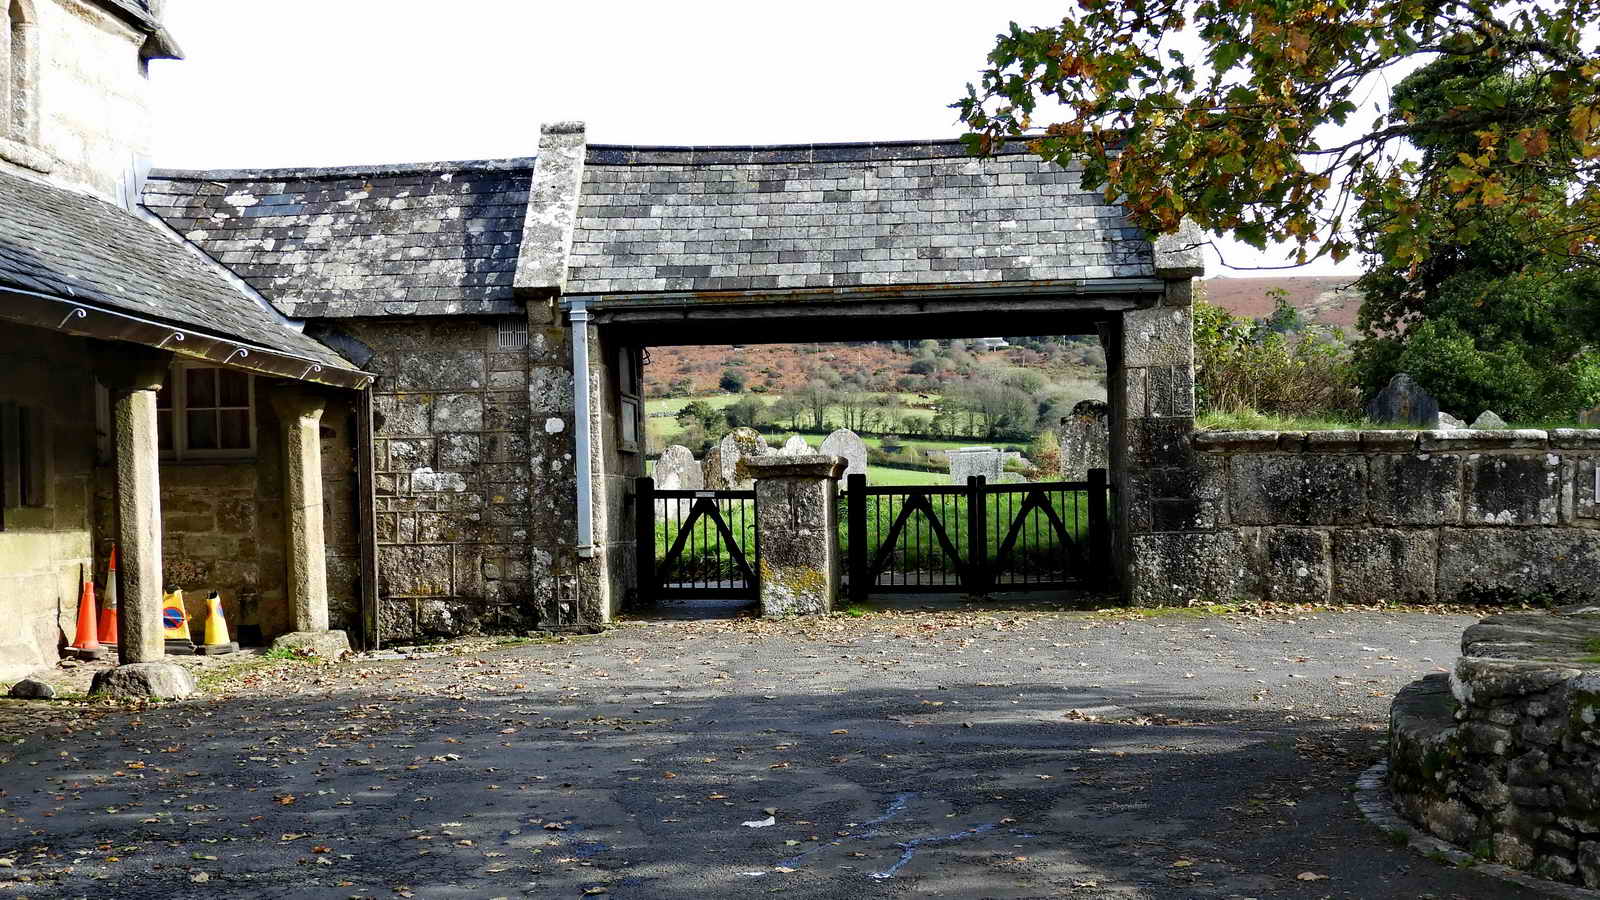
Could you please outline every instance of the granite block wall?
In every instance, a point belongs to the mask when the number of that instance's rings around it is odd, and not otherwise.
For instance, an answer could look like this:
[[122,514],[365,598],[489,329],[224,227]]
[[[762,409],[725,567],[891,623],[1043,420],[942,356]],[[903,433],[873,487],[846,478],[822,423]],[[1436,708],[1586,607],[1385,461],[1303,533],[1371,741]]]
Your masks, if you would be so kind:
[[1417,825],[1480,858],[1559,881],[1600,889],[1600,791],[1593,773],[1600,764],[1600,732],[1593,726],[1600,709],[1600,677],[1593,650],[1600,622],[1592,607],[1578,606],[1546,613],[1491,616],[1464,631],[1461,655],[1448,676],[1440,672],[1413,683],[1397,694],[1390,713],[1389,784],[1398,811]]
[[[1160,498],[1144,503],[1162,533],[1135,535],[1133,602],[1146,606],[1248,597],[1276,601],[1367,603],[1420,602],[1574,602],[1600,596],[1600,583],[1592,577],[1600,560],[1600,508],[1596,501],[1600,432],[1563,429],[1486,431],[1197,432],[1189,439],[1191,463],[1179,471],[1186,500],[1179,516],[1162,513]],[[1155,494],[1174,492],[1168,473],[1136,470],[1129,480],[1156,484]]]
[[395,320],[343,320],[339,327],[376,353],[364,368],[381,375],[373,387],[380,631],[386,641],[518,628],[535,622],[528,527],[535,498],[563,492],[537,490],[530,476],[528,364],[526,349],[500,350],[494,316]]
[[0,681],[13,681],[40,666],[53,664],[76,630],[80,566],[92,571],[93,486],[95,433],[92,363],[86,342],[37,329],[17,327],[0,330],[0,356],[9,362],[0,372],[0,432],[15,428],[18,403],[44,414],[48,482],[37,506],[23,502],[19,494],[15,463],[0,466],[5,487],[0,529]]

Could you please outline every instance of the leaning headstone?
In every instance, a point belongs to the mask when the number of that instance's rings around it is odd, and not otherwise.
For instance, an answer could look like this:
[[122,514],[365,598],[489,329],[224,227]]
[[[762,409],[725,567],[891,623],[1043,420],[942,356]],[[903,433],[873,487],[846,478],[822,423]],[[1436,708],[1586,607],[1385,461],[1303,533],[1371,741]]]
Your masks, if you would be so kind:
[[721,471],[721,479],[733,490],[751,490],[754,485],[754,481],[741,475],[739,463],[742,459],[766,456],[774,452],[760,433],[749,427],[742,427],[734,429],[724,436],[717,448],[719,452],[718,460]]
[[[665,449],[655,465],[653,471],[654,486],[657,491],[700,490],[704,488],[704,474],[700,462],[694,459],[693,452],[683,445],[672,445]],[[668,499],[656,499],[655,504],[655,515],[658,520],[663,520],[688,506],[681,498]]]
[[780,454],[788,456],[808,455],[813,452],[809,444],[800,435],[792,435],[787,440],[779,451]]
[[1502,429],[1507,427],[1507,423],[1493,411],[1486,410],[1482,413],[1468,426],[1472,429]]
[[722,464],[722,454],[719,446],[713,446],[706,453],[701,462],[702,478],[702,490],[727,490],[729,486]]
[[1108,454],[1109,442],[1109,405],[1099,400],[1083,400],[1074,406],[1070,415],[1062,418],[1058,435],[1060,450],[1060,475],[1063,480],[1077,481],[1086,479],[1090,469],[1109,468]]
[[1438,401],[1424,390],[1419,384],[1406,373],[1399,373],[1394,376],[1386,387],[1371,399],[1363,408],[1367,419],[1380,424],[1397,424],[1424,427],[1436,427],[1440,413]]
[[20,681],[11,686],[8,693],[10,697],[18,699],[52,699],[58,696],[53,686],[40,680],[28,678]]
[[1003,455],[1000,450],[990,447],[965,447],[946,451],[948,460],[950,484],[966,484],[969,477],[982,475],[991,484],[1001,483],[1003,471]]
[[699,462],[695,460],[692,451],[681,445],[672,445],[665,449],[654,466],[653,473],[656,490],[700,490],[704,484],[704,476]]
[[846,429],[839,429],[828,435],[823,441],[819,452],[824,455],[840,456],[846,460],[845,477],[855,474],[865,475],[867,471],[867,447],[864,441],[853,431]]

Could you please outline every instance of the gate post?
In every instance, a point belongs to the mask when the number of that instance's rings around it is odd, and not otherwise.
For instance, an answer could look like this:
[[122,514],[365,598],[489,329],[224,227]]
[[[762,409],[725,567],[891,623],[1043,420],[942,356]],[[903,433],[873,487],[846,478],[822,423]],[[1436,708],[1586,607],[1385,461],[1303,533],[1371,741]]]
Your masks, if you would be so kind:
[[640,606],[652,606],[656,601],[656,572],[655,559],[656,537],[654,482],[652,477],[638,477],[636,481],[635,501],[636,505],[635,521],[636,525],[636,563],[637,601]]
[[968,541],[967,592],[974,595],[985,595],[988,591],[988,568],[987,509],[985,489],[986,478],[980,475],[968,476],[967,483],[968,515],[967,528]]
[[1110,579],[1110,562],[1111,540],[1108,511],[1108,471],[1102,467],[1088,470],[1088,485],[1087,500],[1089,507],[1087,519],[1088,525],[1088,559],[1093,584],[1103,584]]
[[838,598],[842,575],[838,547],[838,480],[847,467],[844,458],[830,455],[812,455],[749,457],[739,460],[740,474],[755,481],[758,544],[760,548],[758,591],[762,616],[830,614]]
[[867,476],[862,473],[848,474],[847,516],[848,567],[850,584],[850,598],[853,603],[864,604],[869,594],[867,512]]

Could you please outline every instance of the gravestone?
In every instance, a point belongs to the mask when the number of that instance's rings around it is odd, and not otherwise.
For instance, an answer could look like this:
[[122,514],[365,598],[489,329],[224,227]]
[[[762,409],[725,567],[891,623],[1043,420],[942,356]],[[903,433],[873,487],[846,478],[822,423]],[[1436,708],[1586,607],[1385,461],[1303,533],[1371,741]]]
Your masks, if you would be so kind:
[[[700,462],[694,459],[692,451],[681,445],[672,445],[665,450],[657,461],[652,472],[655,487],[657,491],[680,490],[702,490],[705,485],[704,474]],[[672,500],[656,499],[655,504],[655,515],[658,520],[664,520],[670,516],[680,516],[688,507],[688,502],[677,498]]]
[[702,480],[702,490],[726,490],[729,486],[722,465],[722,454],[719,446],[713,446],[706,453],[701,462]]
[[1001,483],[1004,456],[1001,450],[990,447],[965,447],[946,451],[949,469],[950,483],[964,485],[970,476],[982,476],[991,484]]
[[757,458],[774,454],[773,450],[760,433],[749,427],[741,427],[732,430],[720,440],[717,450],[721,481],[731,490],[749,490],[753,488],[753,481],[742,474],[739,465],[741,459]]
[[1507,427],[1507,423],[1493,411],[1486,410],[1482,413],[1468,426],[1472,429],[1502,429]]
[[813,452],[809,444],[800,435],[792,435],[786,441],[779,452],[783,455],[789,456],[808,455]]
[[863,440],[853,431],[846,429],[838,429],[826,437],[821,446],[820,454],[842,457],[846,462],[845,477],[854,474],[867,474],[867,447]]
[[704,487],[704,476],[700,463],[694,459],[692,451],[681,445],[671,445],[663,452],[654,467],[653,474],[656,490],[698,490]]
[[1060,477],[1064,480],[1085,480],[1090,469],[1109,468],[1108,454],[1109,444],[1109,405],[1099,400],[1083,400],[1074,406],[1070,415],[1062,418],[1058,436],[1060,451]]
[[1372,421],[1381,424],[1396,424],[1423,427],[1439,427],[1440,408],[1437,400],[1428,393],[1406,373],[1399,373],[1394,376],[1385,388],[1372,398],[1364,407],[1365,416]]

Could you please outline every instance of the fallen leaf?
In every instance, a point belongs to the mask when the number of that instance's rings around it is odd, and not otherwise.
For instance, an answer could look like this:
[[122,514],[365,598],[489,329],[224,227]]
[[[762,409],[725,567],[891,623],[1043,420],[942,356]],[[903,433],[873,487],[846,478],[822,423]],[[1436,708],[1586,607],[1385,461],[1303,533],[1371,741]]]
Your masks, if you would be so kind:
[[1329,876],[1309,871],[1305,871],[1300,873],[1296,876],[1298,880],[1310,882],[1313,881],[1327,880]]

